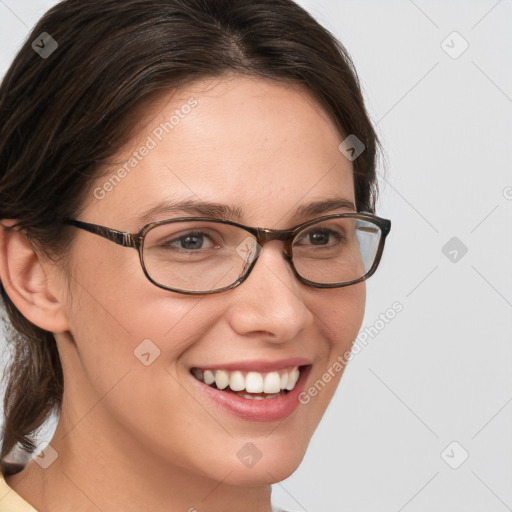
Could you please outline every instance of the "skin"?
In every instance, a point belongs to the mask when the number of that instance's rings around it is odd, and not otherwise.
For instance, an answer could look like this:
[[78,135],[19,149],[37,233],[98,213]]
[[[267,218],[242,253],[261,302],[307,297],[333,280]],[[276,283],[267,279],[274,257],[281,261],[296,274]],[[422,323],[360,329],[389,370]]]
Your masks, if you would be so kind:
[[[308,405],[302,405],[282,422],[251,422],[235,417],[211,402],[193,386],[189,368],[246,360],[304,357],[313,363],[307,386],[317,381],[352,344],[364,319],[365,283],[337,289],[313,289],[298,282],[282,256],[282,242],[274,241],[267,244],[251,275],[241,286],[227,292],[200,297],[188,296],[159,289],[144,277],[136,252],[77,229],[67,270],[37,254],[18,231],[1,232],[1,277],[18,309],[31,321],[55,334],[66,380],[62,412],[51,446],[59,453],[54,463],[44,470],[32,460],[21,473],[8,477],[6,482],[39,511],[67,511],[71,502],[75,511],[155,511],[270,512],[270,484],[288,477],[298,466],[341,377],[341,371]],[[134,233],[144,226],[138,216],[160,202],[190,199],[215,202],[241,208],[245,225],[287,229],[313,217],[296,216],[297,206],[340,197],[355,203],[351,163],[337,149],[343,138],[330,119],[306,91],[298,86],[237,75],[195,84],[146,106],[140,130],[116,158],[121,163],[143,144],[150,132],[193,96],[199,103],[102,201],[88,193],[80,220]],[[133,353],[142,340],[150,338],[161,354],[150,366],[144,366]],[[248,469],[235,454],[249,441],[263,454],[260,462]],[[180,216],[176,214],[152,217],[156,220]],[[93,184],[102,187],[105,176]]]

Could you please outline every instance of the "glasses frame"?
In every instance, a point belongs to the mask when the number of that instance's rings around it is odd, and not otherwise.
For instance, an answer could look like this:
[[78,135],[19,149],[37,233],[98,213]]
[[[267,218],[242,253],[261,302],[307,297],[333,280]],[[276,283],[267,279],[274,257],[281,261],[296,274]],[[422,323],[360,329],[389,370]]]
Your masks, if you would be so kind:
[[[300,224],[289,229],[274,229],[246,226],[236,222],[224,219],[203,217],[183,217],[152,222],[145,225],[136,233],[125,232],[71,218],[66,219],[64,223],[100,236],[121,246],[136,249],[139,254],[139,259],[144,273],[150,282],[158,287],[166,290],[189,295],[204,295],[223,292],[237,287],[246,280],[254,267],[262,251],[263,246],[270,241],[278,240],[284,243],[283,254],[300,283],[316,288],[338,288],[352,285],[364,281],[374,274],[380,262],[384,248],[385,240],[391,229],[391,221],[367,212],[351,212],[349,213],[335,214],[319,217]],[[153,229],[162,225],[185,221],[205,221],[230,225],[244,230],[250,234],[256,239],[258,246],[257,254],[251,264],[245,269],[243,274],[232,284],[218,289],[203,291],[187,291],[160,284],[151,277],[146,268],[143,255],[145,236]],[[374,223],[380,228],[381,234],[377,251],[372,267],[361,277],[352,281],[337,283],[316,283],[302,277],[295,268],[292,256],[292,244],[298,233],[310,226],[320,222],[335,218],[351,218]]]

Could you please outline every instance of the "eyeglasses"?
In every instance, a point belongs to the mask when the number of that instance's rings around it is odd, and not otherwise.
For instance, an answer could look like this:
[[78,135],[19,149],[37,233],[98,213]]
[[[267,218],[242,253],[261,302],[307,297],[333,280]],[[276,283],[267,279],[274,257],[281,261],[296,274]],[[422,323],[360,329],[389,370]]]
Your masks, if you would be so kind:
[[385,240],[391,228],[391,222],[369,213],[344,213],[320,217],[285,230],[248,227],[232,221],[212,218],[187,217],[153,222],[145,225],[136,235],[73,219],[66,219],[66,223],[103,237],[119,245],[138,250],[141,266],[147,278],[158,287],[175,292],[194,295],[217,293],[235,288],[247,279],[266,243],[276,240],[284,242],[283,256],[290,265],[299,281],[308,286],[319,288],[334,288],[348,286],[366,280],[376,271],[383,252]]

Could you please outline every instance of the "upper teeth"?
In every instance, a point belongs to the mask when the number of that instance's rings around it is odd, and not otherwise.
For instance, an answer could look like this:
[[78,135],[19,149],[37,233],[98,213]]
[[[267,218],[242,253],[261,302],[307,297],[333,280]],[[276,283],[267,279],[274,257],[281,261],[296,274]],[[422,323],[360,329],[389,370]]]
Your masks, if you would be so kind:
[[277,371],[267,373],[234,371],[220,370],[203,370],[195,368],[191,371],[197,379],[209,385],[216,384],[217,388],[224,389],[228,387],[233,391],[245,391],[249,393],[266,393],[271,394],[278,393],[283,390],[293,390],[299,378],[300,372],[297,366],[292,369],[279,372]]

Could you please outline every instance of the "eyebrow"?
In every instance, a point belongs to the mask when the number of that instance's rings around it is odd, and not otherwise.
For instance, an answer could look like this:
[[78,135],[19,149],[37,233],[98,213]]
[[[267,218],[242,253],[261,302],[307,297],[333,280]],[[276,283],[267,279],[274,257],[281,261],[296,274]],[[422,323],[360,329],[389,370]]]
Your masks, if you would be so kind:
[[[138,217],[138,221],[146,224],[158,218],[162,218],[169,215],[182,214],[220,219],[226,219],[241,223],[243,219],[244,215],[242,208],[214,202],[206,202],[194,200],[187,200],[178,202],[169,202],[161,203],[144,212]],[[298,206],[295,212],[295,216],[300,217],[312,217],[328,213],[336,210],[343,209],[355,212],[355,206],[353,202],[345,198],[338,197],[314,202]]]

